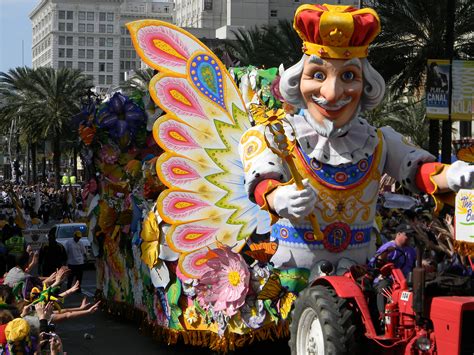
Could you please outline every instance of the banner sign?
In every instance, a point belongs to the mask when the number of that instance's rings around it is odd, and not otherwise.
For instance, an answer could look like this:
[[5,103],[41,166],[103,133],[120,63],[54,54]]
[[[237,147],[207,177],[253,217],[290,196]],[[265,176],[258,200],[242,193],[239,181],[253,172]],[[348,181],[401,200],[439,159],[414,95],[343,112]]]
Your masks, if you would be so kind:
[[454,120],[471,121],[474,117],[474,99],[474,61],[470,61],[454,60],[452,63],[452,83],[453,81],[452,92],[451,117]]
[[474,61],[452,60],[452,72],[451,83],[449,76],[450,64],[450,60],[443,60],[429,59],[428,64],[426,87],[426,103],[427,117],[433,119],[448,119],[449,111],[449,85],[452,85],[451,110],[451,119],[455,120],[470,121],[474,119]]
[[456,196],[455,220],[456,240],[474,243],[474,189],[460,189]]
[[437,119],[448,119],[449,112],[449,108],[448,104],[449,100],[449,80],[450,60],[435,60],[428,60],[428,66],[426,88],[426,103],[427,117]]

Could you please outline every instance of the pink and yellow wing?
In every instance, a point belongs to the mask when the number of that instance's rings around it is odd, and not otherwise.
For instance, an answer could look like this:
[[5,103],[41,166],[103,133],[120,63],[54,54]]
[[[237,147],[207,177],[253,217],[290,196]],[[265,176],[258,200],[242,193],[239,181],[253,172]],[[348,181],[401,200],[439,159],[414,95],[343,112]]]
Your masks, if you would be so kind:
[[136,51],[146,63],[160,72],[151,81],[149,87],[151,98],[167,113],[155,122],[153,129],[154,138],[164,151],[157,161],[156,167],[159,178],[169,188],[160,195],[157,205],[161,218],[172,226],[166,235],[167,242],[171,248],[180,254],[179,263],[180,271],[189,278],[198,278],[207,270],[206,257],[207,251],[222,243],[231,247],[237,252],[243,247],[246,239],[256,227],[256,216],[260,209],[248,200],[244,190],[242,166],[236,149],[241,136],[250,126],[246,109],[239,92],[225,67],[207,47],[187,32],[168,23],[154,20],[144,20],[127,23]]

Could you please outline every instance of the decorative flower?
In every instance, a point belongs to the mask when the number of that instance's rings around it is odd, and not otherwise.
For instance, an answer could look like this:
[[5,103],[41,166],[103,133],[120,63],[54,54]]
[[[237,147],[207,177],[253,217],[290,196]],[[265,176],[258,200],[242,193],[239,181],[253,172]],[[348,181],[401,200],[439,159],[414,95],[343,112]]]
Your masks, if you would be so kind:
[[189,324],[194,325],[198,321],[200,316],[199,315],[195,307],[196,306],[189,306],[185,311],[184,316],[186,320]]
[[248,291],[250,275],[247,265],[241,255],[233,252],[228,246],[223,246],[209,252],[209,257],[207,264],[211,269],[203,275],[196,288],[198,300],[203,307],[208,309],[210,304],[215,312],[221,311],[230,317],[235,314],[240,307],[244,304],[246,295]]
[[142,109],[127,97],[118,92],[113,95],[113,96],[98,113],[98,124],[100,128],[107,129],[112,137],[116,139],[119,139],[124,137],[130,133],[134,135],[137,129],[146,124],[146,120],[145,115]]
[[81,138],[85,145],[90,145],[92,142],[94,138],[96,132],[96,128],[94,127],[88,127],[82,124],[79,127],[79,134]]
[[102,146],[102,147],[99,153],[100,158],[104,163],[112,165],[117,162],[120,154],[120,150],[116,145],[110,144],[109,144]]
[[267,265],[263,266],[256,264],[251,270],[251,281],[250,281],[252,288],[253,291],[257,293],[260,292],[267,281],[270,275],[270,271],[268,266]]
[[130,160],[126,165],[124,169],[128,174],[134,178],[138,177],[141,174],[142,170],[142,165],[140,161],[136,160]]
[[160,234],[158,225],[156,217],[153,210],[148,213],[146,218],[143,223],[143,228],[140,235],[142,240],[141,249],[142,253],[141,257],[143,261],[150,269],[154,267],[158,261],[159,244],[159,240]]
[[198,282],[198,280],[196,279],[188,279],[183,281],[182,280],[183,294],[186,295],[188,297],[193,297],[196,295],[196,291],[195,286],[197,286]]
[[262,300],[258,300],[253,297],[247,299],[245,304],[241,310],[241,315],[242,319],[247,326],[254,329],[261,327],[264,322],[266,318],[267,314],[265,310],[264,303]]

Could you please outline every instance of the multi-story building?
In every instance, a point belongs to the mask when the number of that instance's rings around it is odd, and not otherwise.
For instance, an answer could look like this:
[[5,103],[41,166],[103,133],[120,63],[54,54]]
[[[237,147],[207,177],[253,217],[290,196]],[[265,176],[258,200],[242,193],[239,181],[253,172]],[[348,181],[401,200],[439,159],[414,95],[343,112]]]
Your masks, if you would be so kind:
[[39,4],[33,9],[29,16],[32,23],[33,34],[32,49],[32,67],[49,66],[55,68],[67,67],[80,69],[93,78],[96,90],[103,91],[116,86],[126,78],[128,72],[140,67],[140,61],[132,45],[130,37],[124,23],[138,19],[149,18],[172,22],[174,3],[170,1],[155,2],[148,0],[40,0]]
[[[244,27],[248,29],[255,26],[276,25],[278,21],[283,19],[292,20],[297,7],[305,3],[313,3],[316,1],[294,0],[175,0],[175,23],[179,26],[189,28],[202,28],[213,29],[215,37],[224,39],[228,38],[233,39],[233,30]],[[325,0],[324,3],[333,4],[352,5],[358,8],[359,0]]]

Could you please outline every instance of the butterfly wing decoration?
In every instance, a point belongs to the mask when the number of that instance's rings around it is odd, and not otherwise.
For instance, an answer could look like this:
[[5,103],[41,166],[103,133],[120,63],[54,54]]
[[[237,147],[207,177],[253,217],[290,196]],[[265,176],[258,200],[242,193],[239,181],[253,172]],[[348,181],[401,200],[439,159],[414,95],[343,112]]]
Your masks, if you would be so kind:
[[[149,90],[154,102],[167,113],[156,121],[153,128],[154,138],[164,151],[156,163],[158,177],[168,188],[158,198],[158,210],[163,220],[171,225],[166,237],[168,245],[180,255],[178,265],[181,273],[187,277],[198,278],[207,271],[206,256],[208,250],[216,248],[218,243],[230,246],[234,252],[239,252],[247,239],[257,226],[257,215],[266,213],[249,201],[244,189],[244,172],[237,150],[241,135],[250,127],[248,115],[239,92],[225,67],[207,47],[189,33],[171,24],[156,20],[139,20],[127,24],[136,51],[147,64],[160,72],[150,82]],[[264,219],[269,226],[269,218],[265,215]]]
[[286,319],[290,312],[293,304],[296,299],[296,294],[289,292],[286,288],[282,286],[279,275],[276,273],[272,273],[268,279],[264,286],[260,292],[257,296],[257,299],[262,300],[271,300],[273,306],[277,306],[278,309],[281,315],[282,319]]
[[277,249],[278,244],[275,242],[260,242],[258,243],[253,243],[249,245],[250,250],[246,251],[245,250],[245,254],[251,257],[261,263],[268,263],[273,255],[274,255]]

